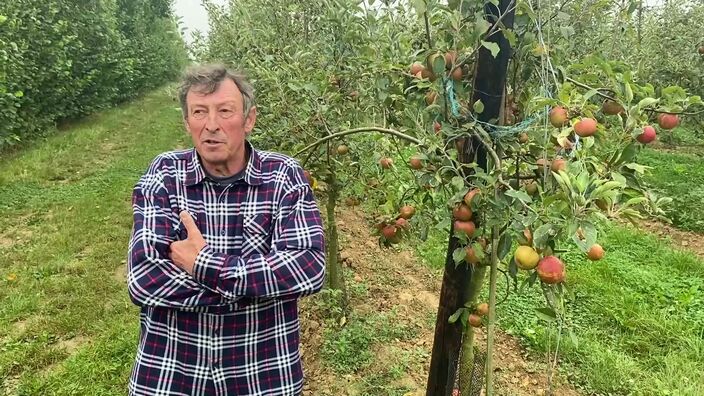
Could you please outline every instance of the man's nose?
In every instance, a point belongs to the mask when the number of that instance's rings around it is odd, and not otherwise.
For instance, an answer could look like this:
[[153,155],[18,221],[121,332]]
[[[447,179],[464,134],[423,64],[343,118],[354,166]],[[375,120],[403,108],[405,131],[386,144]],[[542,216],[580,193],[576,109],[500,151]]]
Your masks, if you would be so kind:
[[206,119],[205,128],[210,131],[214,131],[219,129],[219,123],[218,125],[216,114],[212,113],[214,114],[209,114]]

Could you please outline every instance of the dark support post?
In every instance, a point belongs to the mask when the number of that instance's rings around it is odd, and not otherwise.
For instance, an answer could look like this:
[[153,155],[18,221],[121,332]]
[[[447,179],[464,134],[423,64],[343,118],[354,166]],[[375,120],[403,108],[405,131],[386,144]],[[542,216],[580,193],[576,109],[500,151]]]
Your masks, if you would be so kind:
[[[455,266],[452,254],[459,245],[457,239],[452,236],[452,225],[451,227],[442,285],[434,338],[426,396],[450,396],[453,388],[462,340],[462,323],[448,324],[448,318],[465,303],[465,292],[472,275],[467,265]],[[506,81],[506,73],[511,51],[509,44],[501,32],[499,30],[485,40],[499,44],[500,50],[495,59],[487,49],[482,47],[479,51],[473,87],[472,103],[481,100],[484,105],[484,111],[476,117],[481,121],[497,123],[503,103],[503,94]],[[486,19],[494,25],[497,21],[507,28],[513,27],[515,0],[500,0],[498,8],[490,3],[485,4]],[[467,139],[459,158],[462,163],[475,162],[485,170],[487,166],[487,154],[480,141]]]

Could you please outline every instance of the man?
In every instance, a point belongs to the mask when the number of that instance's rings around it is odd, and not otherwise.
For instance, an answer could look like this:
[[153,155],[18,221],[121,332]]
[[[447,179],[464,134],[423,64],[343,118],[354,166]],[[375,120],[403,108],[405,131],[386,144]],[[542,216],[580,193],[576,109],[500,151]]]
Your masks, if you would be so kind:
[[128,287],[131,300],[141,308],[138,352],[129,385],[130,395],[300,395],[303,378],[299,352],[298,298],[319,291],[324,283],[324,237],[319,211],[302,169],[292,158],[279,154],[255,150],[246,139],[256,121],[253,89],[243,76],[220,65],[206,65],[187,70],[179,94],[185,125],[193,140],[194,149],[167,152],[157,156],[135,186],[133,193],[134,224],[129,249]]

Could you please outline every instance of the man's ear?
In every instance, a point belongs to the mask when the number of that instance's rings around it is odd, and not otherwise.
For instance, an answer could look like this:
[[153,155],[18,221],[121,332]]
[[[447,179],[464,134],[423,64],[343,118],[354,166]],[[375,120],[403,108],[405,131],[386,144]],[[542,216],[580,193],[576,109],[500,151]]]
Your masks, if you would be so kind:
[[253,130],[256,121],[257,111],[256,106],[254,106],[248,111],[250,112],[246,115],[244,129],[245,129],[245,133],[248,134]]

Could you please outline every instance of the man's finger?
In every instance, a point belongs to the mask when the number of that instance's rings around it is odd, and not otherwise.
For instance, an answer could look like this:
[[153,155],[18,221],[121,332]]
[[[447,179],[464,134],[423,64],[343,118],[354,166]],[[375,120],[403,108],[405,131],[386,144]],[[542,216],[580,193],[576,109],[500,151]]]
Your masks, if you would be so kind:
[[184,225],[186,230],[188,233],[188,238],[197,235],[202,235],[190,214],[186,211],[181,211],[179,215],[181,220]]

